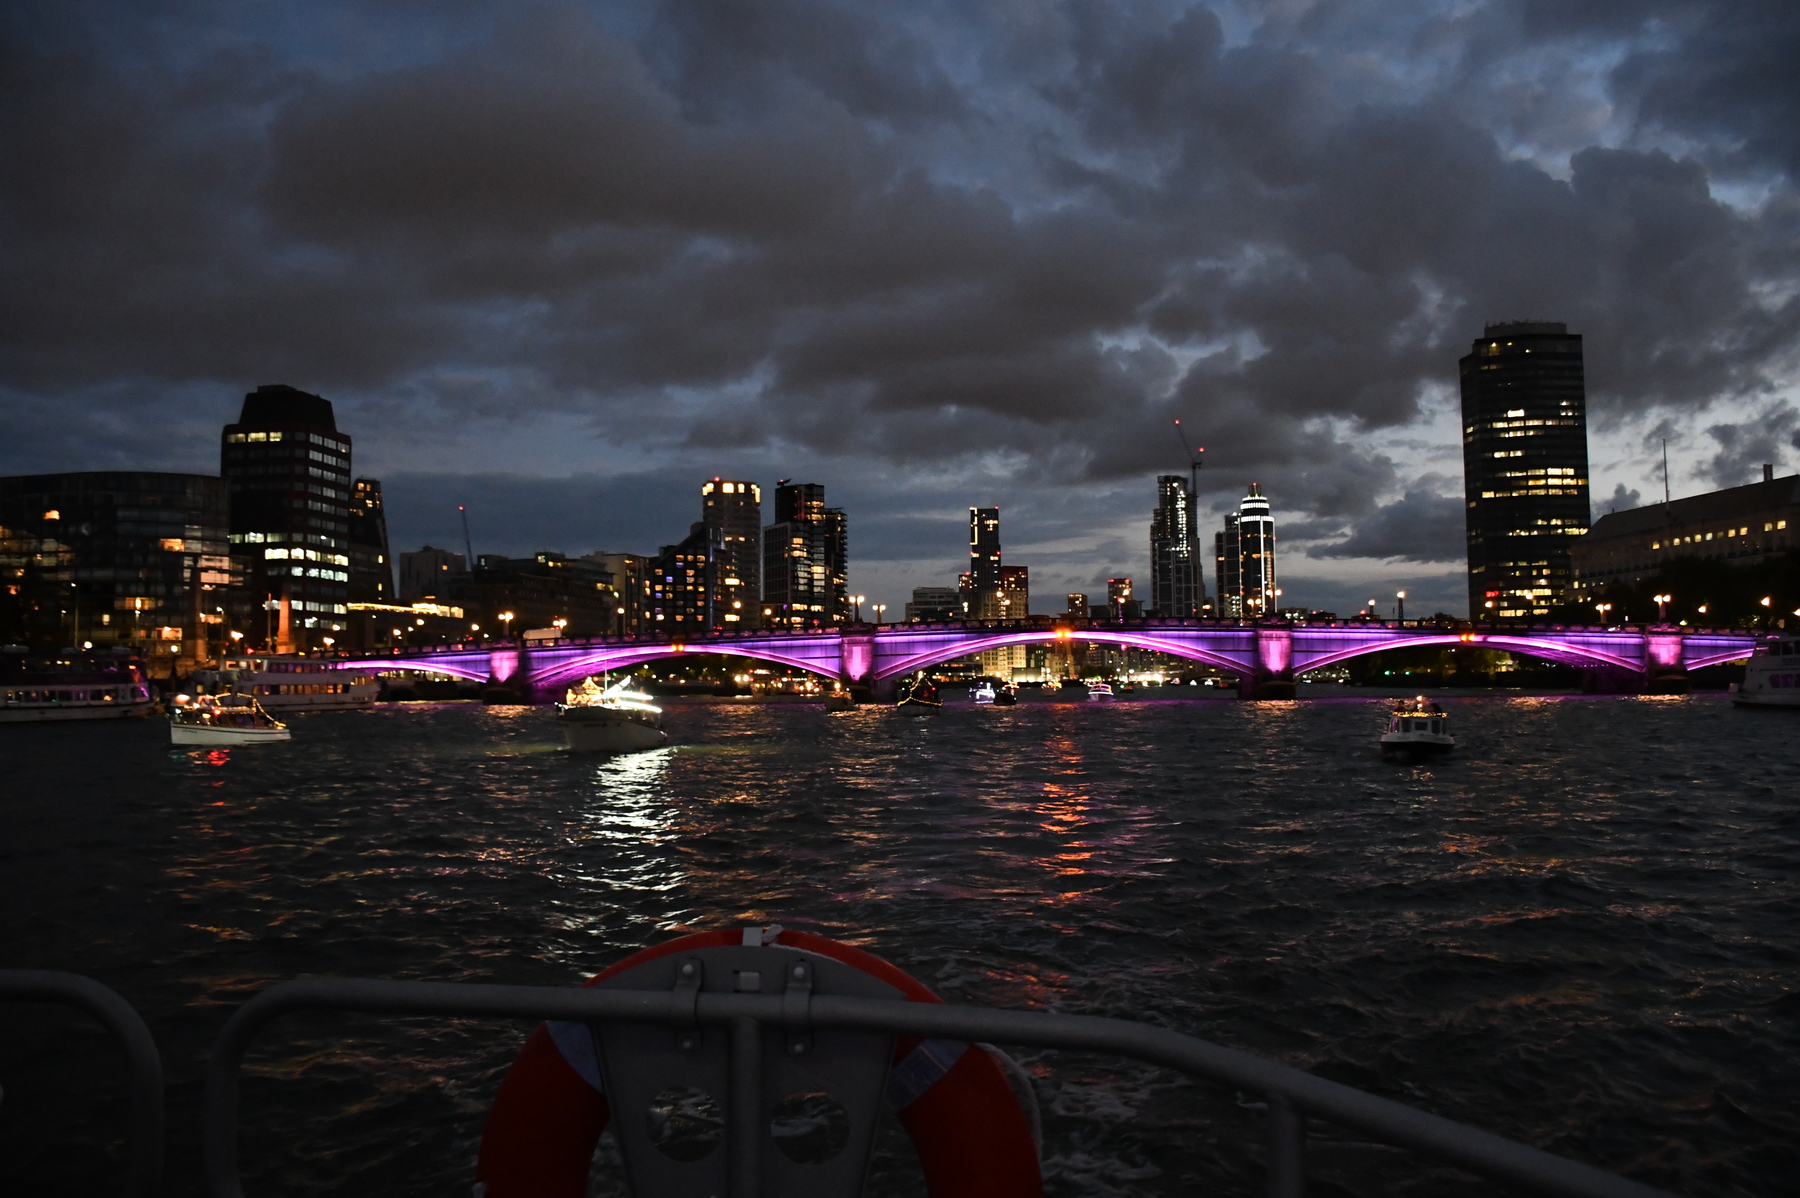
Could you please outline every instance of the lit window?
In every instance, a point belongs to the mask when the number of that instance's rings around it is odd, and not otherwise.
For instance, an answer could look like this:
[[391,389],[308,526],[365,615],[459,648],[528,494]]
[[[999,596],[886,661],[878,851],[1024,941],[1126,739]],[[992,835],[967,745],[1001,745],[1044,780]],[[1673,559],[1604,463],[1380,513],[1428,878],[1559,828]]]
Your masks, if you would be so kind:
[[44,511],[43,520],[60,520],[60,511],[56,509]]

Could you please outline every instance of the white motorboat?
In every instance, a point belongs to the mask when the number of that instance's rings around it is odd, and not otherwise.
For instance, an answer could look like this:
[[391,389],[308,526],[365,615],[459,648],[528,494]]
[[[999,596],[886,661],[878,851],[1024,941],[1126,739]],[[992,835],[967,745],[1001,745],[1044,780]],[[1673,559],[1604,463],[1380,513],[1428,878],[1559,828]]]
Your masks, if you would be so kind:
[[1087,698],[1091,701],[1110,699],[1114,698],[1114,691],[1110,683],[1103,679],[1099,679],[1088,684],[1088,693]]
[[1455,739],[1448,731],[1446,713],[1434,702],[1421,696],[1397,704],[1391,714],[1388,727],[1379,740],[1383,754],[1433,754],[1447,752],[1455,747]]
[[330,659],[290,655],[243,654],[225,658],[217,669],[194,671],[188,684],[209,694],[233,693],[254,696],[265,709],[277,712],[336,710],[371,707],[379,693],[379,682],[364,671],[338,669]]
[[558,705],[559,717],[569,748],[577,752],[619,753],[657,748],[667,743],[669,738],[662,725],[662,709],[651,702],[649,695],[633,690],[629,678],[609,686],[588,677],[579,686],[568,689],[564,702]]
[[996,690],[990,681],[983,678],[973,690],[972,697],[974,703],[980,705],[993,705],[996,698]]
[[1785,630],[1778,637],[1759,645],[1746,663],[1744,682],[1732,685],[1731,696],[1733,704],[1748,707],[1800,708],[1800,632]]
[[170,719],[171,744],[187,746],[224,746],[290,740],[291,736],[286,725],[276,720],[263,709],[254,696],[237,694],[190,696],[176,695]]

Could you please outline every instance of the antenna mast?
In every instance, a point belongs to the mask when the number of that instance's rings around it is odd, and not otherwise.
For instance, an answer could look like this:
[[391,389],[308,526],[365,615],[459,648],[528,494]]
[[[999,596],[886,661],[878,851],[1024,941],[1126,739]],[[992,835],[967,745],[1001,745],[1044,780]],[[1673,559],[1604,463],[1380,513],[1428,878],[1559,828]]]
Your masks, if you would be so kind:
[[459,504],[458,509],[460,515],[465,538],[466,562],[465,569],[472,575],[475,568],[475,561],[472,549],[466,513],[466,508]]

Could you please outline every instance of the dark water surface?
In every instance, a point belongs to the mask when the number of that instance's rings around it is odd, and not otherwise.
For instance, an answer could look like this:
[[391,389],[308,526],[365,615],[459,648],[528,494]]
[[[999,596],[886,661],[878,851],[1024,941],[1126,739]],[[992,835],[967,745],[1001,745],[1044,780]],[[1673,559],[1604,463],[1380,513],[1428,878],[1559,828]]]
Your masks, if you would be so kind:
[[[1485,699],[1451,701],[1462,749],[1429,767],[1385,764],[1374,750],[1382,707],[1365,698],[1268,705],[1215,701],[1028,702],[1010,710],[951,705],[935,718],[790,705],[671,704],[674,748],[608,760],[570,756],[547,709],[409,705],[295,718],[293,743],[220,752],[170,750],[161,722],[0,729],[0,965],[73,969],[112,984],[149,1019],[171,1073],[171,1193],[196,1194],[198,1085],[206,1047],[232,1009],[268,983],[305,974],[569,984],[648,943],[719,924],[779,922],[859,942],[957,1000],[1143,1019],[1254,1051],[1691,1195],[1794,1194],[1800,1179],[1800,721],[1730,708],[1722,699]],[[243,1156],[250,1194],[466,1195],[485,1108],[525,1026],[320,1015],[284,1020],[251,1056]],[[1252,1193],[1261,1182],[1262,1114],[1242,1099],[1150,1069],[1058,1054],[1022,1054],[1038,1080],[1051,1194]],[[0,1026],[0,1192],[21,1195],[112,1191],[118,1070],[104,1035],[44,1007],[14,1007]],[[1438,1168],[1315,1126],[1315,1193],[1485,1193]],[[871,1193],[920,1192],[903,1144],[885,1141]]]

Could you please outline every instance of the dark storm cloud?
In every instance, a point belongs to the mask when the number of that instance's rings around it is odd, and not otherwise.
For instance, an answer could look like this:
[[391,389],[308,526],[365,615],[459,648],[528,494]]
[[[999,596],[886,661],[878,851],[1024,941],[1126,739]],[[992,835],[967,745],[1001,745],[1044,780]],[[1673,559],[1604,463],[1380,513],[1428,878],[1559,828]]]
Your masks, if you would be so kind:
[[[1372,558],[1419,562],[1453,562],[1463,559],[1465,551],[1465,523],[1462,499],[1423,490],[1408,490],[1400,500],[1382,506],[1358,521],[1351,536],[1341,541],[1307,548],[1309,558]],[[1294,539],[1293,529],[1285,531],[1285,539]]]
[[[433,420],[571,413],[623,447],[755,448],[927,469],[983,462],[1026,485],[1086,487],[1179,467],[1168,424],[1177,415],[1207,443],[1212,503],[1258,480],[1290,511],[1355,529],[1331,554],[1388,556],[1407,516],[1429,521],[1408,552],[1448,554],[1435,494],[1389,500],[1408,474],[1361,439],[1415,419],[1487,319],[1560,318],[1584,335],[1596,413],[1692,412],[1723,398],[1757,398],[1792,379],[1800,304],[1793,5],[1724,2],[1248,5],[1228,32],[1207,7],[1089,3],[885,8],[839,3],[369,7],[345,1],[295,16],[197,3],[142,13],[125,6],[13,5],[0,32],[0,388],[25,445],[71,446],[40,414],[68,403],[109,447],[167,398],[284,379],[337,395],[397,428],[427,410]],[[1742,471],[1765,429],[1714,432],[1722,475]],[[1721,182],[1760,199],[1734,206],[1718,198]]]

